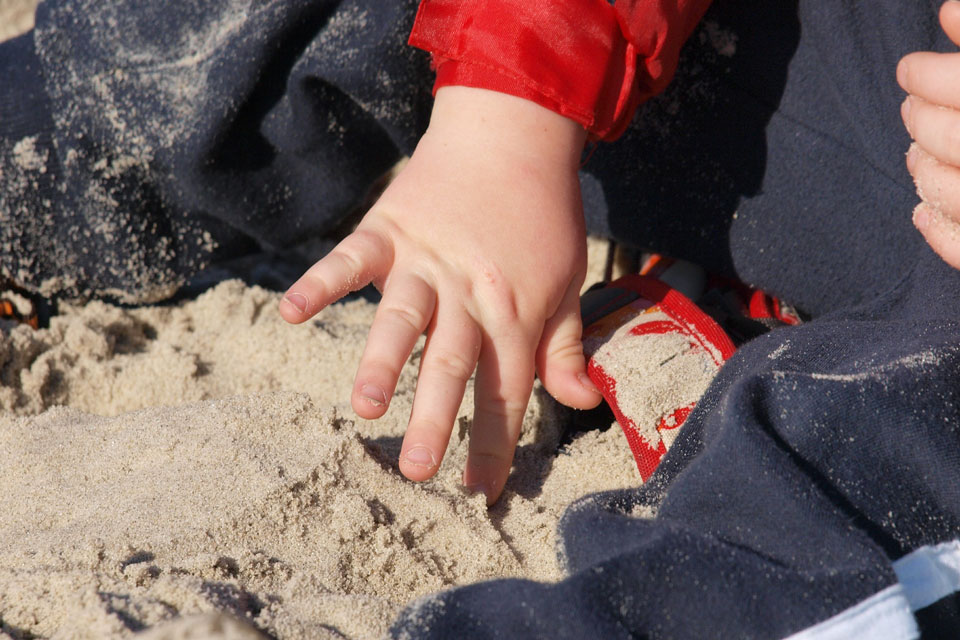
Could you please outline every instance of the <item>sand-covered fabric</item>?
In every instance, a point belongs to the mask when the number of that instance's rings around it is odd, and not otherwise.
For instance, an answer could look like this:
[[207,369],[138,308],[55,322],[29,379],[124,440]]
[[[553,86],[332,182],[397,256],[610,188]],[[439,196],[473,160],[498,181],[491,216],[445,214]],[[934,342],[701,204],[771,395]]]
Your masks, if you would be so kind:
[[348,405],[353,375],[376,306],[362,299],[333,306],[303,326],[287,326],[276,313],[278,294],[229,280],[195,299],[174,305],[125,309],[98,302],[62,307],[48,329],[38,331],[4,322],[0,330],[0,631],[10,637],[125,638],[140,632],[151,638],[253,638],[255,628],[277,638],[373,638],[381,635],[401,606],[420,595],[480,580],[513,575],[548,581],[560,578],[554,527],[566,504],[588,492],[639,484],[639,477],[620,428],[588,432],[561,446],[562,431],[571,416],[538,388],[530,403],[513,473],[499,503],[488,511],[482,497],[467,495],[460,483],[472,405],[469,388],[447,457],[436,479],[419,485],[403,479],[395,462],[413,397],[418,350],[404,371],[389,413],[376,423],[357,419]]

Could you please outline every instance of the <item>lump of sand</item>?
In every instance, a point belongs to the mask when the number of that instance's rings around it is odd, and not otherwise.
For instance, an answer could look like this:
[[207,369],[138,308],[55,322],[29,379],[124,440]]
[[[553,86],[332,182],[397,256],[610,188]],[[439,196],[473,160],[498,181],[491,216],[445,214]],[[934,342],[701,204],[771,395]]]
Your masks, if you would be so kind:
[[403,480],[394,464],[415,388],[416,355],[404,371],[390,412],[377,423],[355,419],[346,402],[375,305],[361,300],[331,307],[313,322],[290,328],[274,312],[278,294],[228,281],[195,299],[172,306],[126,309],[100,303],[65,308],[46,331],[0,326],[0,452],[0,511],[0,630],[13,637],[125,638],[142,631],[152,638],[246,638],[258,630],[276,638],[369,638],[381,636],[401,606],[420,595],[488,578],[514,576],[547,581],[558,579],[555,526],[567,504],[588,492],[635,485],[639,478],[620,429],[585,433],[557,453],[567,415],[538,389],[525,418],[516,464],[502,499],[491,511],[460,487],[472,402],[466,399],[445,461],[435,480],[420,485]]

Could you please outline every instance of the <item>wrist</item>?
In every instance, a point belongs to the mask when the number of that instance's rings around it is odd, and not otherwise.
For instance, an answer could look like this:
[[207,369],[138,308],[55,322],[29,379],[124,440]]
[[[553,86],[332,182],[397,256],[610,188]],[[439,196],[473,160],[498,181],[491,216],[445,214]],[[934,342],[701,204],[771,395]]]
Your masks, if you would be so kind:
[[473,145],[503,156],[530,160],[550,166],[576,170],[579,166],[582,151],[588,135],[579,123],[528,100],[490,90],[458,86],[449,86],[438,89],[426,136]]

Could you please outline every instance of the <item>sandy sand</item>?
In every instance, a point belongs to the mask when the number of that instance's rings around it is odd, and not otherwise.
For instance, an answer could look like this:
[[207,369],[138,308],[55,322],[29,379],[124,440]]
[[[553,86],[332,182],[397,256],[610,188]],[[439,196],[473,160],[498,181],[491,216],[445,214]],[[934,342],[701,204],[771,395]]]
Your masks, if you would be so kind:
[[174,306],[122,309],[98,302],[63,308],[49,329],[37,331],[4,323],[0,330],[0,514],[0,637],[115,638],[143,632],[149,637],[251,637],[255,627],[277,638],[369,638],[381,635],[400,606],[419,595],[479,580],[512,575],[552,581],[560,577],[555,550],[555,525],[566,504],[588,492],[638,484],[639,476],[620,428],[585,433],[557,451],[569,415],[538,389],[531,401],[513,475],[499,504],[487,511],[480,496],[467,496],[459,482],[472,403],[467,395],[445,464],[435,480],[419,485],[402,479],[395,462],[414,390],[417,352],[404,372],[388,415],[376,422],[359,421],[348,406],[350,387],[375,306],[362,300],[336,305],[302,327],[287,326],[275,312],[279,294],[228,280],[194,300]]
[[28,31],[33,27],[35,10],[39,0],[0,0],[0,41],[17,36]]

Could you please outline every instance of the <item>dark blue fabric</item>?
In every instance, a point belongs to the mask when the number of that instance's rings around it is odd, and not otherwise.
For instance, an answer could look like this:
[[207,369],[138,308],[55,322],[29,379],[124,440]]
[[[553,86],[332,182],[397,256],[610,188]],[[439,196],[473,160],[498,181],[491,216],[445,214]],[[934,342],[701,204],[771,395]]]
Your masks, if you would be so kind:
[[[131,301],[164,298],[209,261],[258,249],[277,250],[330,231],[361,202],[372,183],[414,146],[429,118],[431,76],[427,54],[405,46],[417,3],[412,1],[384,3],[372,0],[271,0],[253,5],[235,0],[183,0],[156,4],[55,0],[39,6],[36,29],[30,36],[0,45],[0,81],[5,93],[0,117],[0,248],[0,271],[27,288],[51,294],[120,297]],[[25,147],[47,160],[43,171],[23,163]]]

